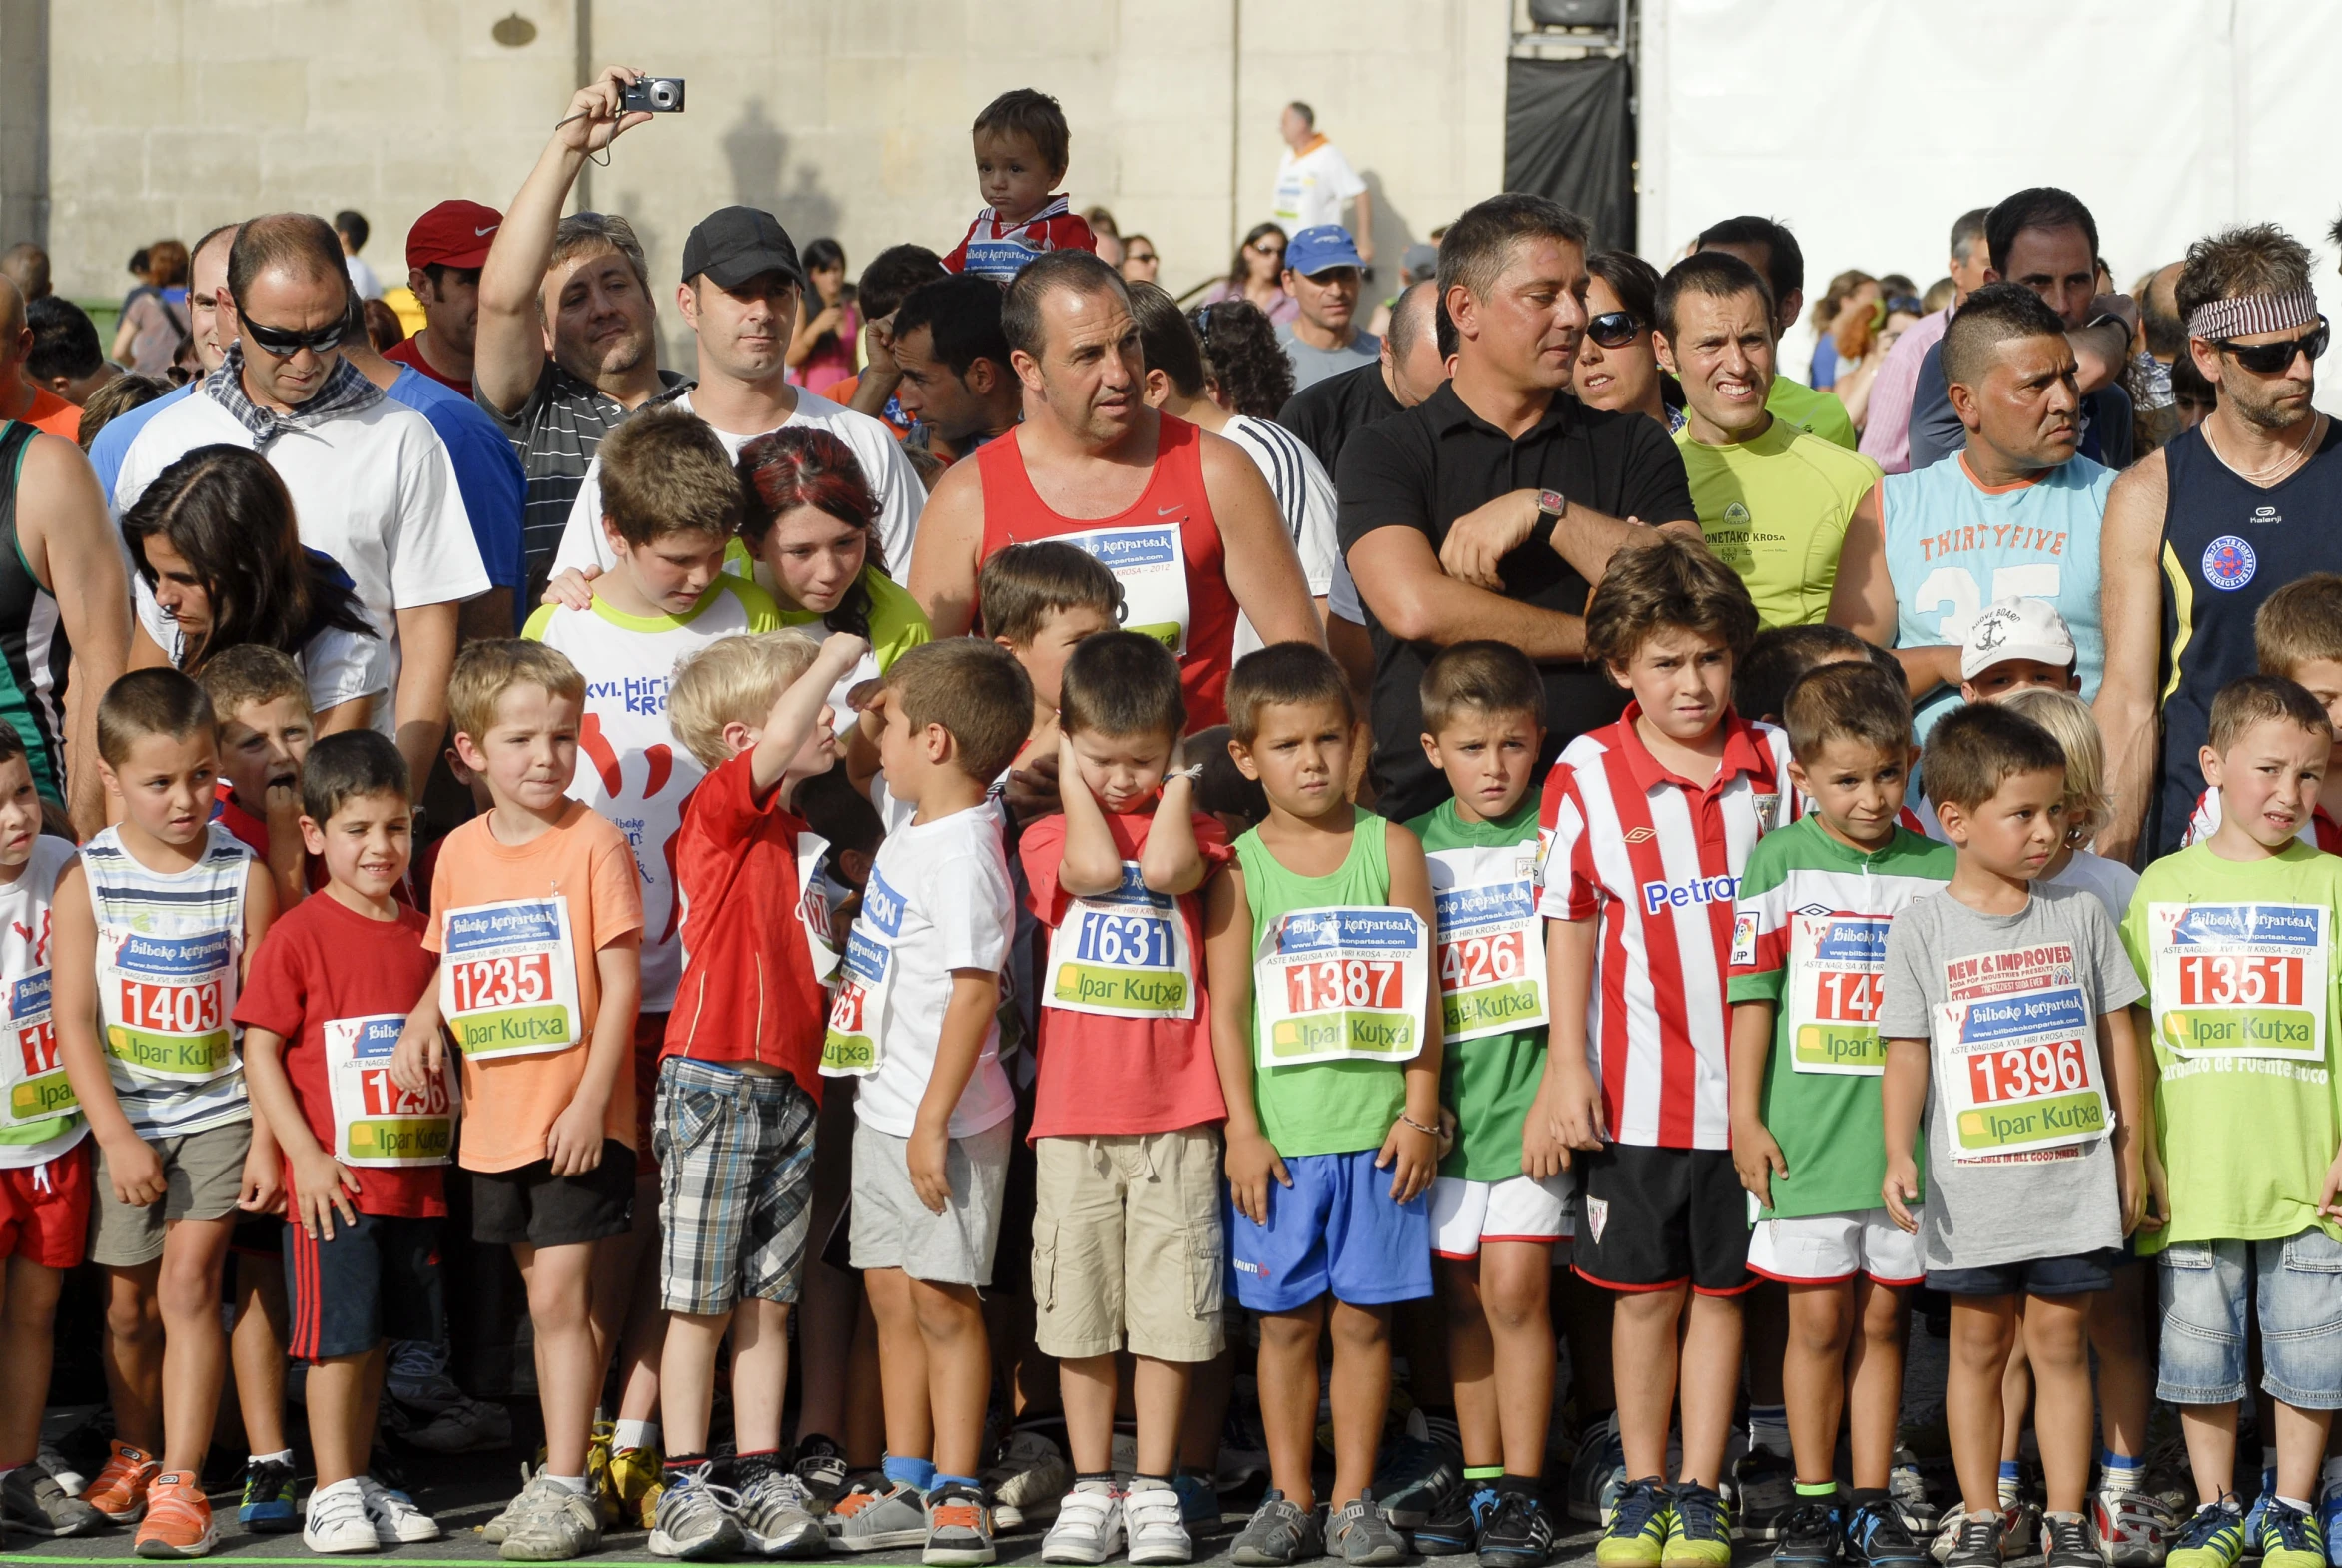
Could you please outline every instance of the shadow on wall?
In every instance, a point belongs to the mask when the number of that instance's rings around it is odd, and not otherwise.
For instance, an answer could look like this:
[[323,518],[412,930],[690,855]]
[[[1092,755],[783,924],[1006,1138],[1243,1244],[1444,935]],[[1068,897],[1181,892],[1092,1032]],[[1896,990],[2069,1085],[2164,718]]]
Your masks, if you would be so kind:
[[1416,226],[1389,195],[1379,172],[1360,169],[1359,176],[1367,188],[1373,213],[1374,279],[1361,290],[1361,309],[1370,314],[1374,308],[1400,291],[1403,282],[1402,261],[1406,249],[1417,242]]

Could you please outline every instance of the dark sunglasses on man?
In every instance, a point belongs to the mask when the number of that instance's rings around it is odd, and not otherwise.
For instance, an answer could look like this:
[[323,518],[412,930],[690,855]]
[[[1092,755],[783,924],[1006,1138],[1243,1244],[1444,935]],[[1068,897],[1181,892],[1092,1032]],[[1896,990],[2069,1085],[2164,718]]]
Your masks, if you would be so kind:
[[2295,338],[2267,344],[2245,345],[2226,339],[2206,340],[2218,351],[2232,355],[2241,368],[2259,375],[2276,375],[2289,369],[2296,355],[2304,355],[2313,363],[2323,355],[2330,340],[2330,322],[2321,315],[2313,329]]
[[335,349],[343,339],[347,330],[347,317],[338,318],[330,323],[307,332],[268,326],[246,316],[240,323],[240,337],[258,347],[275,359],[283,360],[293,358],[304,347],[321,356]]
[[1631,312],[1620,310],[1597,315],[1590,320],[1585,331],[1585,337],[1605,349],[1621,348],[1632,342],[1644,327]]

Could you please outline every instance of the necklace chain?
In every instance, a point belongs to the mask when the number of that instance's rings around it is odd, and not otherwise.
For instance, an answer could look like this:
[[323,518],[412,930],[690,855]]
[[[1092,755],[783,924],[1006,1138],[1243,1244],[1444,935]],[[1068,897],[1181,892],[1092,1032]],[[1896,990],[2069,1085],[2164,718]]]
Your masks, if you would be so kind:
[[2275,462],[2260,470],[2247,470],[2233,461],[2222,451],[2213,436],[2213,426],[2207,422],[2205,429],[2206,441],[2217,458],[2241,478],[2257,487],[2266,487],[2280,481],[2305,462],[2317,443],[2317,438],[2325,420],[2324,414],[2315,414],[2305,425],[2305,436]]

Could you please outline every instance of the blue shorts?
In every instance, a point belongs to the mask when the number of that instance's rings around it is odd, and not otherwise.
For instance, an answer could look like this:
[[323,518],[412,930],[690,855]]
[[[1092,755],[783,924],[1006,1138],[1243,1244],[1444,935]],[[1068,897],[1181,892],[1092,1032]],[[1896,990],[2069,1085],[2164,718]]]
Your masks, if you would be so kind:
[[282,1226],[289,1313],[288,1352],[293,1358],[310,1362],[365,1353],[386,1339],[416,1339],[437,1343],[443,1326],[438,1246],[443,1219],[359,1214],[353,1223],[335,1213],[332,1239],[312,1238],[299,1223]]
[[1985,1297],[2024,1294],[2047,1298],[2100,1292],[2112,1287],[2115,1269],[2129,1261],[2121,1248],[2104,1248],[2082,1253],[2029,1259],[1988,1266],[1926,1270],[1926,1287],[1947,1295]]
[[1266,1225],[1258,1225],[1239,1213],[1231,1213],[1227,1229],[1233,1294],[1242,1306],[1259,1312],[1295,1311],[1327,1293],[1352,1305],[1375,1305],[1431,1296],[1429,1188],[1402,1206],[1391,1199],[1392,1172],[1375,1168],[1377,1149],[1353,1153],[1288,1157],[1283,1162],[1294,1185],[1288,1189],[1270,1180]]
[[2275,1398],[2304,1411],[2342,1409],[2342,1246],[2314,1225],[2289,1238],[2251,1242],[2227,1239],[2169,1244],[2155,1259],[2163,1314],[2159,1355],[2157,1398],[2177,1405],[2215,1405],[2237,1402],[2247,1394],[2246,1315],[2248,1294],[2256,1298],[2263,1351],[2262,1388]]

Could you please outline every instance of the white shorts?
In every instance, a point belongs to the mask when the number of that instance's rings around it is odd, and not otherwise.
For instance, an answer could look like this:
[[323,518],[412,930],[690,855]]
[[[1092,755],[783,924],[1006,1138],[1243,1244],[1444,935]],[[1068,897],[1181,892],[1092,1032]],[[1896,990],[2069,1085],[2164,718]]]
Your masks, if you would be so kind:
[[1560,1242],[1570,1239],[1575,1231],[1568,1205],[1574,1189],[1573,1176],[1566,1172],[1541,1181],[1521,1175],[1495,1183],[1436,1176],[1431,1191],[1432,1250],[1436,1256],[1455,1259],[1476,1258],[1484,1241]]
[[1808,1216],[1756,1220],[1750,1239],[1747,1268],[1766,1278],[1802,1285],[1848,1281],[1859,1273],[1890,1287],[1918,1286],[1924,1278],[1919,1235],[1902,1231],[1884,1205],[1867,1209]]

